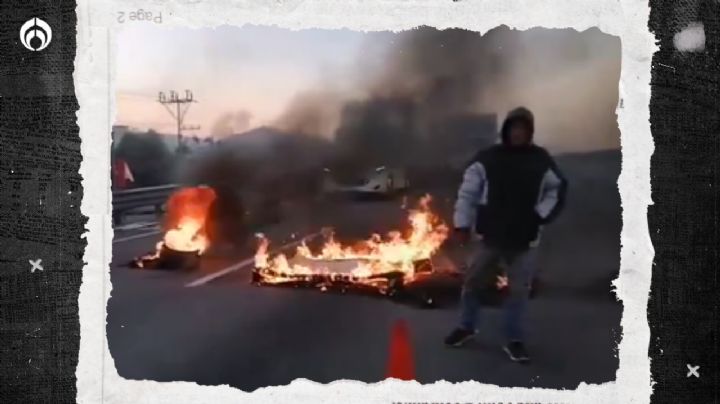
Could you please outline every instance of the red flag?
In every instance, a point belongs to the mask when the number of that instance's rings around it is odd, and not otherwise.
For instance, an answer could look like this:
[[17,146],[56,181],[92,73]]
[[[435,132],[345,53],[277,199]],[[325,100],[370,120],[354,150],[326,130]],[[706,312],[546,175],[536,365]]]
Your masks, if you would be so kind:
[[113,167],[114,181],[117,188],[122,189],[126,188],[130,182],[134,182],[134,178],[127,163],[121,159],[117,159]]
[[127,162],[123,161],[124,165],[124,177],[127,181],[132,182],[134,182],[134,178]]

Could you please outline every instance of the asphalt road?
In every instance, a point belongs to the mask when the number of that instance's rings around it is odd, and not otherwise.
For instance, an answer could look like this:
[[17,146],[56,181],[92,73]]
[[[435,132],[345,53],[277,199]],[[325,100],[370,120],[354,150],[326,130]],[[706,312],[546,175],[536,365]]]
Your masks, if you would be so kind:
[[[621,211],[616,182],[620,169],[619,152],[559,160],[571,183],[567,210],[544,235],[540,266],[542,289],[531,303],[528,324],[528,345],[533,361],[527,365],[512,364],[501,350],[500,313],[498,309],[486,309],[478,339],[462,349],[445,348],[442,339],[455,324],[457,308],[423,309],[369,296],[329,294],[314,290],[256,287],[249,284],[250,265],[206,282],[202,280],[252,256],[251,247],[206,257],[198,272],[176,272],[127,269],[130,258],[148,251],[160,236],[152,226],[116,230],[111,275],[113,287],[108,309],[108,337],[110,350],[121,377],[165,381],[192,381],[206,385],[228,384],[249,391],[265,386],[286,384],[299,377],[325,383],[343,378],[374,383],[385,378],[391,332],[398,319],[406,322],[409,328],[417,378],[420,382],[475,380],[505,386],[575,388],[580,383],[601,383],[614,380],[618,364],[615,350],[620,337],[621,304],[610,295],[610,283],[619,269]],[[279,246],[331,224],[346,238],[365,237],[372,231],[387,231],[404,221],[400,199],[385,201],[350,202],[343,201],[291,208],[286,220],[262,230]],[[444,188],[431,190],[439,210],[448,221],[456,183]],[[132,217],[125,225],[149,220]]]

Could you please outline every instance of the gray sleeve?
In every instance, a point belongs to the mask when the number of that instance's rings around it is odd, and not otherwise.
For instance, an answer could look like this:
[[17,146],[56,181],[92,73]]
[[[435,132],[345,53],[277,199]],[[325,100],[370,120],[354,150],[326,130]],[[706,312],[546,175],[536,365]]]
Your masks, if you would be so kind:
[[542,180],[539,198],[535,208],[538,215],[543,219],[547,219],[559,203],[560,199],[560,191],[563,185],[563,180],[552,168],[547,170]]
[[474,222],[477,208],[481,201],[486,184],[486,175],[484,166],[479,162],[475,162],[467,168],[464,174],[462,183],[459,188],[453,218],[455,228],[468,228],[472,227]]

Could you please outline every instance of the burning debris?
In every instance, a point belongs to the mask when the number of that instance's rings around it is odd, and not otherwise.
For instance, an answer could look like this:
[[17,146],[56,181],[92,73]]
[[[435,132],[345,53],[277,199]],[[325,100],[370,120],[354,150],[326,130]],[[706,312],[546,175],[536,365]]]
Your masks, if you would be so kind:
[[[447,298],[456,299],[462,282],[461,272],[438,252],[448,236],[449,228],[430,208],[431,197],[427,195],[420,199],[416,207],[408,211],[408,228],[403,231],[392,231],[383,236],[375,234],[365,240],[347,246],[336,240],[330,230],[323,231],[324,241],[318,248],[311,248],[306,239],[302,241],[292,256],[269,253],[270,241],[262,235],[258,235],[259,245],[254,258],[255,264],[252,273],[252,284],[267,286],[283,286],[317,288],[323,291],[356,292],[381,295],[431,306]],[[176,192],[168,199],[163,239],[157,243],[155,251],[131,262],[131,267],[174,270],[195,269],[217,235],[212,217],[218,195],[213,188],[201,186],[184,188]],[[485,304],[496,305],[508,287],[507,278],[500,274],[491,289],[491,298]],[[403,210],[408,202],[403,201]]]
[[[272,256],[268,253],[269,240],[261,236],[255,258],[255,268],[252,279],[253,283],[260,285],[275,285],[315,287],[325,291],[330,289],[344,292],[348,290],[373,292],[389,296],[395,296],[408,289],[410,285],[443,272],[448,278],[459,280],[459,274],[454,271],[439,271],[433,265],[432,259],[448,236],[448,228],[430,208],[431,197],[427,195],[420,199],[417,209],[410,210],[408,215],[409,229],[405,231],[391,231],[384,237],[374,234],[368,239],[350,246],[343,245],[335,240],[332,234],[327,234],[324,244],[314,252],[304,241],[297,249],[294,255],[289,258],[283,254]],[[432,298],[422,291],[419,296],[427,303],[432,304]],[[454,289],[457,290],[458,281],[454,281]]]
[[170,196],[166,204],[165,231],[162,241],[157,243],[156,250],[152,253],[136,259],[131,263],[131,267],[140,268],[167,269],[189,269],[194,268],[198,265],[200,256],[206,251],[210,244],[212,230],[208,219],[213,205],[216,199],[216,193],[212,188],[201,186],[180,189]]

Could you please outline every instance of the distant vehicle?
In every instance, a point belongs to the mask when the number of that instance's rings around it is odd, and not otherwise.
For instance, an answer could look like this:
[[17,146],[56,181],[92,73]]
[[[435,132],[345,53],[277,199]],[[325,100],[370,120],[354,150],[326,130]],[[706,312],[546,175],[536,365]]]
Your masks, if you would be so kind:
[[338,181],[333,175],[331,170],[325,168],[324,192],[334,194],[351,194],[360,196],[365,195],[387,196],[407,190],[410,185],[406,174],[403,169],[382,166],[369,171],[365,175],[354,181]]

